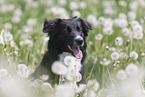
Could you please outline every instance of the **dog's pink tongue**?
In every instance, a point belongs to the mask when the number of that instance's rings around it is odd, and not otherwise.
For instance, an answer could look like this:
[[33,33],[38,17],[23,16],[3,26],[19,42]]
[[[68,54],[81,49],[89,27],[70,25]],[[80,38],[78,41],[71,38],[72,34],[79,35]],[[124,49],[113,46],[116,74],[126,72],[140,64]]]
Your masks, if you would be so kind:
[[79,49],[73,49],[73,52],[76,58],[81,59],[82,57],[82,51]]

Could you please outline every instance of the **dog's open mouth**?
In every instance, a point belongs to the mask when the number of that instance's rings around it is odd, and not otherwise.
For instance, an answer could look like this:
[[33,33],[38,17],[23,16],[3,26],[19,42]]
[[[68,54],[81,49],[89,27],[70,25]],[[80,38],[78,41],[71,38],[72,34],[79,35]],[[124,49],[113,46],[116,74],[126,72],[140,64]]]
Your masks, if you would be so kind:
[[68,45],[68,48],[72,51],[74,56],[79,59],[81,59],[83,57],[82,52],[83,51],[81,51],[79,46],[75,47],[72,47]]

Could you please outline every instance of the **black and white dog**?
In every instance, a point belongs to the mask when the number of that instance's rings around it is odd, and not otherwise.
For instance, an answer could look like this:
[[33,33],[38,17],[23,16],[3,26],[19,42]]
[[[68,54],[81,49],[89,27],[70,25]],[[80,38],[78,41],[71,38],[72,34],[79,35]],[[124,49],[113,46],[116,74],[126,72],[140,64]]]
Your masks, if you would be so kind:
[[54,62],[58,60],[60,54],[64,53],[62,52],[67,52],[72,54],[75,57],[82,60],[81,61],[82,67],[80,72],[82,75],[82,80],[78,83],[86,83],[86,77],[84,65],[84,61],[86,56],[86,46],[87,48],[86,38],[88,35],[89,30],[92,30],[92,28],[91,24],[80,18],[74,17],[70,19],[59,19],[61,18],[53,19],[49,20],[45,19],[44,24],[43,32],[48,34],[50,38],[48,42],[48,50],[44,55],[42,60],[40,64],[35,71],[35,72],[30,75],[29,78],[37,78],[41,76],[41,75],[48,74],[49,76],[49,81],[53,83],[54,83],[54,81],[58,76],[52,72],[51,67],[53,63]]

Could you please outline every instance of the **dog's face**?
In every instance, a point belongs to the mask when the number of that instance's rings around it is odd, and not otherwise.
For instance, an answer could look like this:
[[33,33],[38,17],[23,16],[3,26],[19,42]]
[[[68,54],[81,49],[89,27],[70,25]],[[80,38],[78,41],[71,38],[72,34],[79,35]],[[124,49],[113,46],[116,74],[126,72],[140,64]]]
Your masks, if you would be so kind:
[[83,49],[87,48],[85,47],[86,45],[86,37],[88,34],[89,30],[92,30],[92,28],[91,24],[83,20],[84,19],[73,17],[75,18],[67,19],[56,19],[46,20],[44,21],[44,25],[43,32],[45,33],[49,33],[47,34],[51,37],[50,38],[48,46],[48,49],[56,49],[62,52],[69,52],[74,56],[79,59],[82,58],[83,54],[82,55]]

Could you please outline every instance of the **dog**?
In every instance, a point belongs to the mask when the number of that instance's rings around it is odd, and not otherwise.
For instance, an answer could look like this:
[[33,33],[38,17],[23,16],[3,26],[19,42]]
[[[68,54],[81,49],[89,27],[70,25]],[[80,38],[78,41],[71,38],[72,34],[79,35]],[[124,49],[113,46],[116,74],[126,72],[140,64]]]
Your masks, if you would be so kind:
[[42,75],[49,75],[49,82],[54,83],[55,80],[59,81],[58,80],[58,75],[54,74],[51,69],[52,64],[59,59],[59,55],[65,52],[71,53],[71,55],[79,59],[81,59],[81,62],[82,66],[80,72],[82,75],[82,80],[78,83],[82,83],[85,84],[86,82],[86,77],[84,63],[86,55],[86,51],[87,45],[86,39],[88,35],[89,30],[92,30],[92,28],[91,24],[80,18],[74,17],[73,18],[67,19],[62,19],[58,18],[49,20],[45,19],[44,21],[43,32],[48,34],[49,38],[50,36],[48,43],[48,49],[44,55],[40,64],[34,72],[29,77],[29,78],[34,79],[38,78]]

